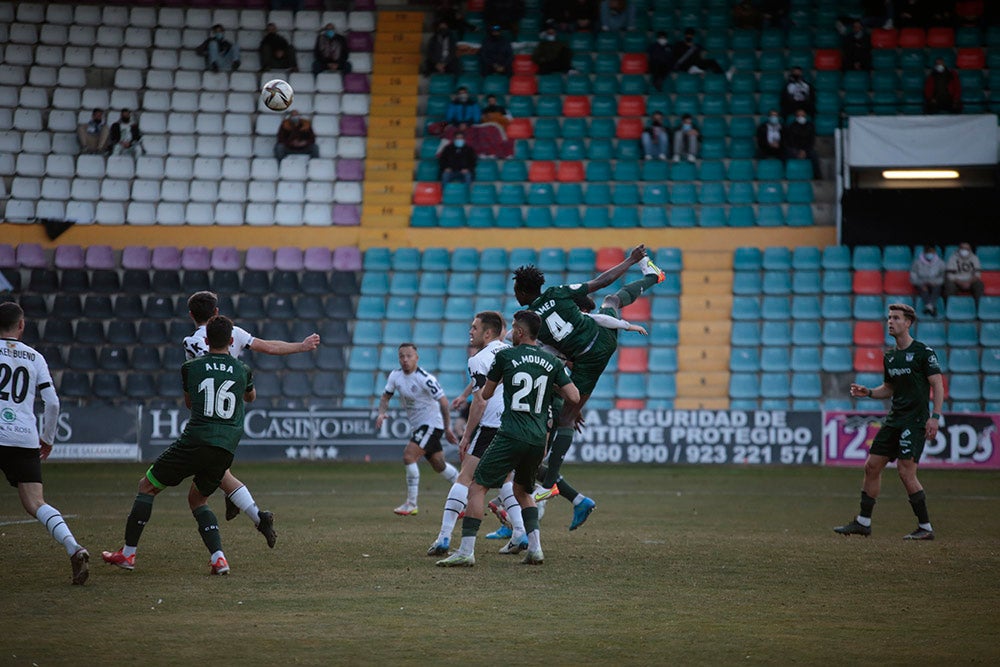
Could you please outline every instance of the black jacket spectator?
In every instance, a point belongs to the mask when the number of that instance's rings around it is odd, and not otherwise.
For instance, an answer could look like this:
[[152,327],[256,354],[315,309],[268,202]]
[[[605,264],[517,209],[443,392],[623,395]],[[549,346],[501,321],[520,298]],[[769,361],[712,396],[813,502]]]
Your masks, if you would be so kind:
[[674,58],[673,52],[667,40],[667,33],[660,31],[657,35],[657,39],[650,44],[647,51],[650,76],[655,89],[661,91],[665,79],[673,68]]
[[785,159],[784,129],[781,122],[781,118],[776,110],[772,110],[767,121],[759,125],[756,133],[757,155],[758,159]]
[[326,25],[317,37],[314,48],[313,74],[330,71],[345,73],[352,71],[348,60],[350,53],[346,39],[335,31],[335,26],[331,23]]
[[549,25],[542,34],[539,41],[532,54],[532,60],[538,67],[538,74],[565,73],[571,68],[572,51],[568,45],[558,40],[554,25]]
[[514,54],[511,44],[501,33],[499,25],[494,25],[491,29],[489,34],[483,42],[479,51],[480,71],[482,76],[493,74],[500,74],[509,77],[512,73]]
[[804,109],[811,117],[815,112],[815,92],[811,84],[805,80],[800,67],[793,67],[781,94],[781,114],[786,117],[792,115],[799,109]]
[[433,34],[427,44],[424,65],[424,70],[427,74],[442,73],[454,74],[459,72],[460,65],[457,52],[457,41],[446,22],[441,21],[438,25],[437,31]]
[[855,21],[851,33],[844,37],[842,53],[842,63],[844,71],[871,71],[872,51],[870,36],[859,21]]
[[[107,149],[109,153],[114,154],[131,149],[139,144],[141,140],[141,133],[137,121],[131,122],[131,115],[129,110],[123,110],[121,119],[113,124],[110,129]],[[123,123],[128,128],[124,131],[131,136],[128,146],[118,146],[123,140]]]
[[282,69],[297,70],[295,51],[287,40],[277,33],[276,24],[268,23],[266,33],[259,46],[259,52],[261,67],[263,71]]
[[[478,158],[474,150],[464,143],[464,137],[460,134],[456,134],[454,141],[441,150],[438,158],[439,166],[439,176],[443,182],[448,183],[454,180],[468,183],[473,179]],[[463,176],[462,171],[468,172]]]
[[785,129],[783,134],[786,156],[790,159],[808,159],[812,162],[813,174],[813,179],[820,179],[821,175],[818,157],[815,150],[816,133],[814,124],[806,117],[804,111],[799,111],[795,119]]
[[525,16],[525,0],[485,0],[483,18],[486,26],[499,25],[514,32],[516,32],[521,19]]

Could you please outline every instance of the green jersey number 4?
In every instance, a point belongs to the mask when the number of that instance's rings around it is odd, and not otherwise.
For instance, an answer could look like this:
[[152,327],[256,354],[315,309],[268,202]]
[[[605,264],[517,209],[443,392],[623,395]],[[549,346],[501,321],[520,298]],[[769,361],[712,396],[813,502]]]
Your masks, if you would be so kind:
[[574,330],[573,324],[564,320],[558,313],[553,312],[545,318],[545,323],[555,341],[561,341]]
[[[535,414],[541,414],[548,377],[543,375],[533,379],[529,373],[519,372],[513,375],[512,384],[519,389],[512,395],[510,408],[514,411],[525,412],[531,412]],[[533,408],[525,399],[533,389],[537,391]]]
[[205,392],[204,417],[212,417],[217,415],[222,419],[231,419],[234,415],[237,403],[237,396],[229,390],[236,383],[230,379],[221,383],[217,393],[215,389],[215,382],[213,378],[206,378],[200,383],[198,388],[199,392]]

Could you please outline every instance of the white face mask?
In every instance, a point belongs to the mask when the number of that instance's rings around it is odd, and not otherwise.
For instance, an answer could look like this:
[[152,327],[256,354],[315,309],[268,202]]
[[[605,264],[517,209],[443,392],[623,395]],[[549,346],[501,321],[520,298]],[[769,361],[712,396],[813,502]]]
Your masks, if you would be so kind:
[[972,252],[968,249],[964,249],[964,248],[959,250],[959,255],[964,258],[970,257],[971,253]]
[[945,71],[945,67],[946,66],[938,64],[940,65],[935,65],[934,69],[935,69],[936,72],[941,73]]
[[931,261],[935,258],[936,254],[935,252],[925,252],[924,257],[927,261]]
[[660,38],[656,41],[662,46],[667,46],[668,42],[667,38]]
[[800,124],[804,124],[808,121],[807,117],[803,116],[800,116],[796,117],[796,122]]

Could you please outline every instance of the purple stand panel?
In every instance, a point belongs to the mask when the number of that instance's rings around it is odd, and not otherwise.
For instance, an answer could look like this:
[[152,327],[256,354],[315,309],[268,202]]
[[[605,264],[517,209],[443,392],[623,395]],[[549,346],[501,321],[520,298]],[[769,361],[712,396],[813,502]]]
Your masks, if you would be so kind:
[[86,268],[95,270],[106,269],[115,269],[115,258],[113,249],[107,245],[97,245],[95,246],[90,246],[86,249],[85,256],[85,264]]
[[359,271],[362,267],[362,256],[360,251],[357,247],[349,246],[342,246],[335,249],[333,270],[342,271]]
[[18,263],[22,268],[48,268],[48,261],[44,251],[40,244],[30,243],[23,243],[17,246],[16,254]]
[[370,93],[370,85],[368,75],[361,73],[349,73],[344,76],[344,93],[355,93],[366,94]]
[[150,267],[150,251],[148,247],[144,246],[126,246],[123,251],[121,260],[122,268],[127,269],[148,270]]
[[371,52],[374,50],[374,41],[373,34],[368,32],[352,32],[348,33],[347,39],[349,48],[351,52],[360,52],[358,53]]
[[182,251],[181,258],[181,267],[186,270],[205,271],[209,270],[211,266],[211,254],[209,248],[202,246],[185,247]]
[[264,247],[252,247],[247,250],[245,262],[245,268],[251,270],[270,271],[274,269],[274,253],[272,249]]
[[343,226],[358,226],[360,223],[360,207],[353,204],[335,204],[333,208],[332,220],[334,225]]
[[310,247],[305,250],[304,257],[304,268],[308,271],[330,271],[333,267],[333,253],[329,248],[323,247]]
[[296,247],[281,247],[277,249],[275,257],[275,268],[282,271],[301,271],[304,265],[303,258],[303,251]]
[[217,247],[212,250],[211,259],[211,265],[214,270],[223,270],[233,271],[241,269],[241,261],[239,251],[234,247]]
[[180,251],[177,247],[171,246],[161,246],[153,248],[151,267],[157,270],[177,270],[181,268],[181,256]]
[[55,248],[54,261],[55,267],[59,269],[82,269],[85,265],[83,247],[76,245],[62,245]]
[[360,159],[345,159],[338,160],[336,167],[336,173],[338,181],[361,181],[364,177],[364,161]]
[[340,136],[367,136],[367,131],[366,123],[363,116],[355,115],[342,115],[340,118]]

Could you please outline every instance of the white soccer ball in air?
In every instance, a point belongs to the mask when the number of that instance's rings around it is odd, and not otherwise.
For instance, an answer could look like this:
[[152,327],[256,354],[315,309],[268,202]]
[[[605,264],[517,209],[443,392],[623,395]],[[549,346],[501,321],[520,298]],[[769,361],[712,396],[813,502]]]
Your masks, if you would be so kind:
[[293,100],[294,92],[290,84],[283,80],[279,79],[273,79],[264,84],[261,93],[261,99],[264,105],[269,109],[278,112],[286,111],[291,105]]

